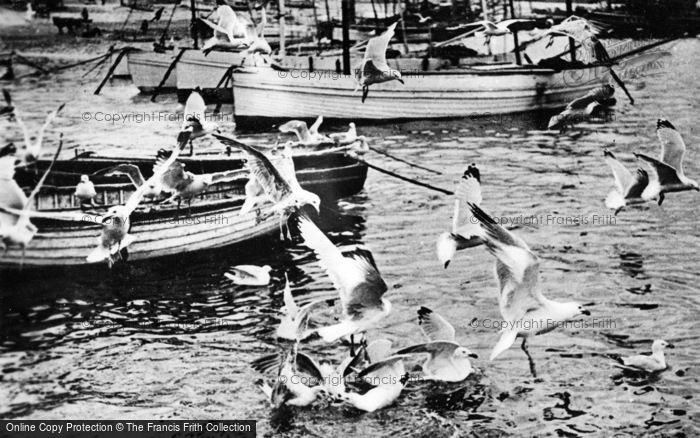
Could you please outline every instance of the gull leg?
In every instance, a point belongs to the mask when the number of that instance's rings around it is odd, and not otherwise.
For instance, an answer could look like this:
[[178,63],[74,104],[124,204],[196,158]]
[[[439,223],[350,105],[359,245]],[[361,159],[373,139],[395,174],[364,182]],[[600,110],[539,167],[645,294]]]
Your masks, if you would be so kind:
[[367,85],[364,85],[362,88],[362,99],[361,101],[363,104],[366,99],[368,94],[369,88]]
[[189,155],[192,156],[193,156],[193,144],[192,140],[189,140],[190,151]]
[[181,204],[181,199],[182,198],[178,197],[178,203],[176,211],[175,219],[176,221],[179,217],[180,208]]
[[350,337],[350,343],[351,341],[350,350],[350,354],[351,356],[355,356],[354,338],[354,334],[351,334]]
[[658,205],[661,206],[665,198],[665,197],[664,193],[660,193],[658,197]]
[[527,338],[523,336],[523,342],[522,340],[521,348],[525,353],[527,356],[529,364],[531,374],[535,379],[537,377],[536,373],[535,364],[533,359],[531,356],[527,347]]

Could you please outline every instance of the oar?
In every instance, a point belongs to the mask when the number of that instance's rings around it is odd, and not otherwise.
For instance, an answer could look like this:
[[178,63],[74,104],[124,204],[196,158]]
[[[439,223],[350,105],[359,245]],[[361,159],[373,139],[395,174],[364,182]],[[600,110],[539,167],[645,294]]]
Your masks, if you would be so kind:
[[622,89],[625,93],[629,99],[631,104],[634,105],[634,100],[633,98],[626,87],[624,83],[619,77],[613,69],[612,66],[608,66],[609,70],[611,76],[615,81]]

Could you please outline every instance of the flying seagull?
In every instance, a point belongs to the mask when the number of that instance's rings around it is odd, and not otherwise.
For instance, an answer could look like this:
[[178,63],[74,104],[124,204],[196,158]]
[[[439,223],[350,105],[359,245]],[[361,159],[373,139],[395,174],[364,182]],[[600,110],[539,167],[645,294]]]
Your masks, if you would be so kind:
[[473,217],[467,203],[480,205],[482,200],[479,169],[472,163],[465,171],[459,181],[455,194],[453,218],[451,231],[442,233],[437,240],[437,258],[446,269],[457,251],[483,244],[481,228]]
[[285,272],[285,286],[283,292],[284,305],[281,310],[282,316],[276,331],[276,337],[282,339],[293,341],[300,341],[305,339],[313,334],[313,330],[308,329],[308,322],[310,315],[313,310],[326,302],[326,300],[318,299],[302,306],[298,305],[293,296],[287,275]]
[[652,171],[654,177],[641,196],[647,199],[658,199],[659,206],[663,202],[665,193],[693,190],[700,191],[700,187],[696,181],[685,176],[682,165],[683,158],[686,150],[686,146],[680,134],[668,120],[658,118],[656,133],[661,145],[661,154],[658,160],[641,153],[635,153],[635,156],[647,162]]
[[293,161],[288,151],[278,166],[273,165],[268,157],[260,151],[233,138],[218,134],[213,135],[220,141],[225,144],[245,151],[249,157],[248,164],[252,177],[257,179],[267,195],[276,203],[272,211],[280,214],[280,224],[284,221],[293,213],[299,210],[306,205],[311,205],[318,213],[320,206],[320,198],[315,194],[303,189],[299,184],[296,178]]
[[472,373],[472,368],[469,358],[477,358],[477,355],[459,344],[456,340],[454,327],[441,316],[426,307],[420,307],[417,313],[420,327],[428,342],[400,349],[396,354],[400,355],[421,353],[430,355],[423,367],[424,378],[430,380],[453,382],[463,381]]
[[622,164],[616,158],[611,152],[605,149],[604,154],[605,160],[612,170],[615,181],[615,187],[610,191],[605,200],[606,207],[615,210],[616,215],[624,206],[647,202],[649,199],[642,198],[645,189],[649,183],[649,178],[647,172],[642,169],[637,169],[634,175]]
[[24,138],[24,145],[22,151],[18,151],[20,163],[20,165],[25,165],[30,164],[38,159],[41,153],[41,149],[46,129],[50,126],[53,121],[65,105],[65,103],[59,105],[55,110],[50,112],[47,116],[44,123],[40,129],[36,139],[32,141],[28,130],[19,113],[16,108],[12,111],[18,124],[22,130]]
[[364,332],[383,321],[391,311],[391,303],[381,296],[387,291],[387,286],[373,262],[369,256],[357,253],[346,257],[307,216],[302,214],[298,216],[298,227],[305,245],[312,249],[316,254],[321,265],[326,271],[339,294],[343,315],[342,322],[329,326],[320,328],[316,331],[327,342],[332,342],[346,336],[351,336],[351,341],[354,345],[353,334]]
[[365,50],[364,57],[361,63],[356,70],[355,75],[357,83],[357,88],[362,87],[362,104],[366,100],[370,85],[396,80],[403,84],[400,71],[392,69],[388,66],[386,59],[386,52],[390,41],[393,36],[398,21],[390,26],[382,35],[370,39]]
[[499,300],[500,311],[504,321],[508,322],[490,356],[492,361],[511,346],[519,335],[523,339],[521,348],[527,355],[532,375],[536,377],[535,364],[527,348],[527,340],[529,336],[549,332],[561,324],[582,315],[590,315],[590,312],[577,302],[558,302],[545,298],[537,287],[539,272],[539,260],[523,240],[511,233],[501,226],[475,204],[469,204],[473,214],[485,231],[484,238],[487,249],[496,259],[496,277],[500,287]]
[[[206,105],[201,95],[196,89],[190,94],[186,102],[183,117],[183,121],[180,132],[178,136],[178,144],[181,140],[182,136],[187,135],[190,143],[190,155],[193,155],[193,147],[192,140],[216,132],[220,132],[216,123],[211,121],[206,120]],[[191,129],[188,134],[189,127]]]

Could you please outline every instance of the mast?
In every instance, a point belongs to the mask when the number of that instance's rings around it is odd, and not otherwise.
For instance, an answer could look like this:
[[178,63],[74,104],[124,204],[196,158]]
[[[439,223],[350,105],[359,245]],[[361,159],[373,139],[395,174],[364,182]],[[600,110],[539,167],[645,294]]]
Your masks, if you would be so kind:
[[197,23],[196,8],[196,0],[190,0],[191,14],[191,34],[193,41],[193,45],[194,49],[198,49],[198,35],[196,23]]
[[279,0],[279,31],[280,35],[279,56],[286,56],[285,31],[285,23],[286,13],[284,0]]
[[[569,50],[572,63],[576,61],[576,44],[573,38],[569,37]],[[573,16],[573,11],[572,0],[566,0],[566,9],[567,15],[569,18],[572,14]]]
[[487,0],[481,0],[482,18],[484,20],[488,20],[486,1]]
[[343,75],[351,75],[350,57],[350,46],[349,35],[350,13],[350,4],[349,0],[342,0],[341,4],[342,8],[342,48],[343,70]]

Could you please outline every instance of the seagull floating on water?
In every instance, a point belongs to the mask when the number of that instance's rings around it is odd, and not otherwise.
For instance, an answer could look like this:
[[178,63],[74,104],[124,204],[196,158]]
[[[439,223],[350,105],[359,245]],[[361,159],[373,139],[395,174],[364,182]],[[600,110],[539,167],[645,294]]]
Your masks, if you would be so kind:
[[609,192],[605,200],[606,207],[615,210],[616,215],[624,206],[643,203],[651,200],[642,198],[645,189],[649,183],[649,178],[647,172],[642,169],[637,169],[634,175],[623,165],[621,164],[611,152],[606,149],[604,152],[605,160],[612,170],[615,181],[615,188]]
[[347,403],[360,410],[367,412],[373,412],[391,405],[397,400],[409,379],[409,375],[406,373],[403,361],[407,356],[395,355],[374,363],[359,373],[358,377],[363,379],[375,387],[363,394],[345,391],[339,394],[335,394],[337,398]]
[[451,382],[460,382],[467,378],[473,370],[469,358],[477,358],[478,356],[459,344],[456,340],[454,327],[441,316],[426,307],[421,307],[418,311],[419,326],[429,342],[400,349],[396,354],[400,355],[422,353],[428,353],[429,357],[423,366],[424,379]]
[[535,364],[527,348],[527,340],[529,336],[545,333],[555,329],[558,325],[581,315],[590,315],[590,312],[577,302],[559,302],[547,299],[537,288],[540,261],[523,240],[509,232],[474,204],[469,204],[473,214],[485,231],[484,238],[487,249],[496,259],[496,277],[500,286],[499,306],[502,317],[509,325],[502,330],[499,340],[489,357],[492,361],[511,346],[519,335],[523,339],[521,348],[527,355],[532,375],[536,377]]
[[475,164],[471,164],[461,177],[455,192],[453,219],[451,232],[442,233],[437,240],[437,258],[446,269],[457,251],[483,244],[482,236],[483,232],[477,221],[473,217],[467,205],[471,203],[480,206],[482,199],[479,170]]
[[662,339],[653,340],[652,347],[652,355],[638,355],[620,358],[622,365],[615,364],[615,366],[632,371],[642,371],[650,373],[662,371],[667,369],[664,352],[664,348],[673,348],[675,346]]
[[396,80],[403,84],[404,83],[400,71],[392,69],[388,66],[386,59],[386,52],[390,41],[394,34],[398,21],[390,26],[382,35],[372,38],[368,41],[363,60],[355,72],[358,88],[362,86],[362,104],[366,100],[370,85]]
[[663,202],[665,193],[693,190],[700,191],[697,181],[691,179],[685,176],[682,165],[683,158],[686,150],[686,146],[680,134],[668,120],[658,118],[656,133],[661,145],[661,154],[658,160],[641,153],[635,153],[635,156],[647,162],[652,171],[654,177],[641,196],[646,199],[658,199],[659,206]]
[[269,284],[271,267],[268,265],[261,266],[251,265],[240,265],[229,268],[231,272],[227,272],[223,275],[238,285],[255,286],[265,286]]
[[350,336],[353,342],[352,334],[364,332],[384,320],[391,310],[391,303],[381,296],[387,291],[387,286],[370,257],[366,255],[356,254],[346,257],[306,215],[299,215],[297,224],[305,245],[312,249],[319,258],[319,262],[328,274],[333,284],[338,291],[343,312],[343,320],[339,323],[329,326],[320,328],[316,331],[327,342],[332,342],[346,336]]

